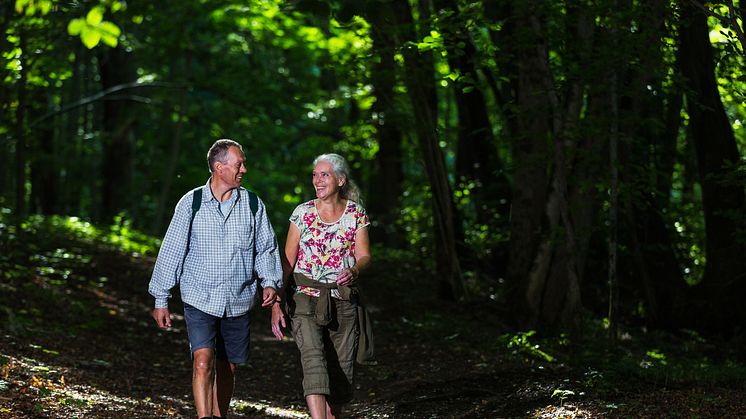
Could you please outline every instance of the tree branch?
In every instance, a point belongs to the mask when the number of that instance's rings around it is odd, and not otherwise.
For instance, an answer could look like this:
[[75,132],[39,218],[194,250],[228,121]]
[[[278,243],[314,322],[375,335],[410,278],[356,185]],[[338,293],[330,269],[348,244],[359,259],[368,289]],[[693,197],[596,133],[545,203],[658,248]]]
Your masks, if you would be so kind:
[[29,128],[32,128],[42,122],[52,117],[89,104],[100,100],[123,99],[128,99],[148,103],[149,99],[137,96],[124,95],[112,97],[113,94],[131,89],[145,87],[157,87],[176,88],[181,86],[177,84],[168,82],[155,82],[141,83],[135,82],[117,85],[105,90],[79,100],[78,101],[49,112],[29,123]]
[[726,0],[722,3],[728,7],[729,11],[729,17],[723,16],[715,12],[697,0],[690,0],[690,3],[703,12],[708,16],[716,18],[726,27],[734,31],[739,42],[742,48],[742,53],[746,58],[746,35],[738,22],[738,18],[737,11],[732,0]]

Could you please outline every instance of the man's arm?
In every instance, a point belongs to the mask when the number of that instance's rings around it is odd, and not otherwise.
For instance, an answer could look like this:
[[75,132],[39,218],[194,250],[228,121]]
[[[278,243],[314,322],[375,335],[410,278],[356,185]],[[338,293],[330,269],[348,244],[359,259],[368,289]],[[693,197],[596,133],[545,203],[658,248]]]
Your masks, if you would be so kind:
[[[150,282],[148,291],[155,299],[155,309],[165,309],[168,314],[168,300],[171,296],[170,290],[175,286],[179,279],[187,248],[189,223],[191,219],[191,194],[186,194],[178,203],[165,236],[161,245]],[[154,310],[153,316],[161,327],[170,325],[170,320],[161,322],[158,318],[163,320],[164,312],[160,311],[157,318]]]
[[282,268],[279,252],[278,243],[273,229],[266,213],[266,209],[262,201],[259,198],[259,206],[256,214],[255,233],[255,243],[256,255],[254,263],[254,267],[260,279],[260,284],[265,291],[263,297],[263,306],[268,306],[274,302],[276,291],[281,289],[283,285]]

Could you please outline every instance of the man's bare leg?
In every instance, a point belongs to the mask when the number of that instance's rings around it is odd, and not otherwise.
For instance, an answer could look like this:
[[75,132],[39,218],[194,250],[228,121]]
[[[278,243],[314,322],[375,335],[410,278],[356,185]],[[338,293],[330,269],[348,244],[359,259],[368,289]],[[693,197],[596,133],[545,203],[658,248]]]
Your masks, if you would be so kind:
[[213,403],[214,363],[214,351],[209,348],[202,348],[197,350],[193,354],[193,379],[192,384],[196,410],[199,418],[212,417]]
[[212,413],[214,416],[225,417],[228,411],[234,388],[236,364],[231,363],[226,360],[216,359],[215,364],[215,383],[213,397],[213,409]]

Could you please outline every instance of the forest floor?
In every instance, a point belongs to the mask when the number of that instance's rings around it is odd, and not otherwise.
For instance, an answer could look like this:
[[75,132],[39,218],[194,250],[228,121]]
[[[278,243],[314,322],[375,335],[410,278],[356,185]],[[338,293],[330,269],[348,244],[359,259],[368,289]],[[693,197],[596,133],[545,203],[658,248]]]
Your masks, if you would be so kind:
[[[725,418],[746,417],[746,385],[743,365],[715,357],[723,350],[701,339],[653,338],[603,353],[599,351],[579,357],[557,356],[563,346],[538,347],[530,334],[510,334],[502,319],[502,306],[485,297],[469,303],[434,303],[433,279],[416,264],[400,259],[377,264],[367,276],[367,296],[375,321],[376,364],[356,367],[356,399],[346,408],[346,418],[557,418],[638,417]],[[75,239],[31,236],[4,250],[0,291],[0,418],[194,418],[190,388],[191,367],[183,318],[176,316],[171,331],[159,331],[150,317],[152,300],[146,291],[154,259],[121,252],[110,247]],[[267,310],[257,310],[252,321],[251,364],[239,368],[231,418],[308,418],[302,395],[298,352],[293,340],[276,341],[271,334]],[[677,363],[662,348],[683,347],[697,359],[695,368]],[[710,367],[693,374],[690,369],[702,368],[703,361]],[[616,362],[623,357],[633,362]]]

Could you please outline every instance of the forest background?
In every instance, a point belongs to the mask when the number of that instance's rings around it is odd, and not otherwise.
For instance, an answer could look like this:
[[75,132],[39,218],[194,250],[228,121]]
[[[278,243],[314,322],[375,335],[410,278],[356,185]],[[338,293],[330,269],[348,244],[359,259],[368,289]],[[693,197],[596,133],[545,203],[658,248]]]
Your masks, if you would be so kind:
[[[148,246],[126,249],[153,256],[179,197],[208,178],[205,152],[218,137],[242,142],[249,166],[243,184],[263,197],[281,243],[287,228],[287,217],[296,205],[311,198],[310,163],[319,153],[336,152],[348,158],[372,221],[371,236],[377,261],[422,264],[435,305],[449,302],[485,304],[500,311],[507,330],[525,345],[530,334],[577,343],[601,330],[612,347],[631,330],[659,331],[726,344],[728,361],[742,359],[746,303],[746,141],[744,130],[746,83],[742,2],[600,0],[596,1],[330,0],[165,0],[156,2],[15,0],[3,2],[0,80],[0,241],[6,250],[0,258],[6,289],[15,289],[17,266],[34,265],[14,251],[43,220],[99,226],[111,243],[148,242]],[[3,303],[4,312],[22,316],[10,302]]]

